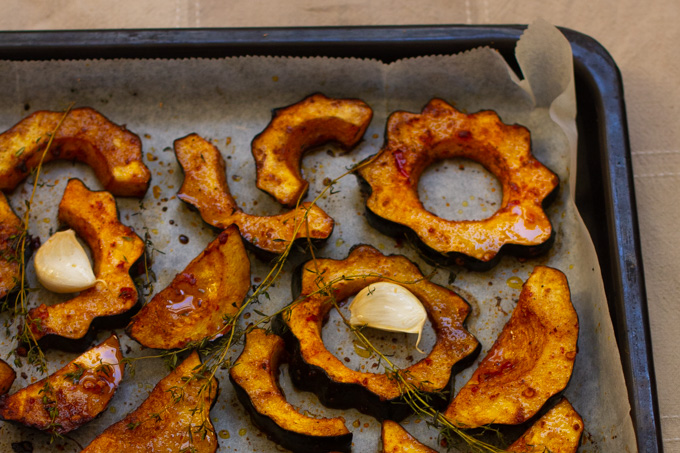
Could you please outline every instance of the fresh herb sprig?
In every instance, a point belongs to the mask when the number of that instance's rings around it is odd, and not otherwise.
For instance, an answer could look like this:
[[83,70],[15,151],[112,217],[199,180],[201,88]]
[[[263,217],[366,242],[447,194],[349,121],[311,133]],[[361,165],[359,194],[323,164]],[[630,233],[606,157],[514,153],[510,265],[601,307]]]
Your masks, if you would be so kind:
[[[13,314],[15,319],[20,318],[21,322],[16,339],[21,346],[13,351],[15,365],[22,366],[21,356],[25,355],[28,363],[34,365],[41,374],[45,374],[47,370],[47,361],[45,355],[37,341],[34,331],[41,328],[40,321],[36,319],[26,320],[28,312],[28,296],[30,289],[26,287],[26,253],[29,246],[30,238],[28,234],[31,210],[39,184],[40,175],[45,158],[52,146],[54,139],[73,106],[73,103],[67,107],[53,131],[46,133],[48,140],[41,154],[37,166],[33,169],[34,179],[30,196],[25,202],[26,207],[22,219],[21,232],[17,237],[16,257],[19,262],[20,270],[20,275],[18,279],[18,290],[14,301]],[[41,141],[42,135],[36,142]]]

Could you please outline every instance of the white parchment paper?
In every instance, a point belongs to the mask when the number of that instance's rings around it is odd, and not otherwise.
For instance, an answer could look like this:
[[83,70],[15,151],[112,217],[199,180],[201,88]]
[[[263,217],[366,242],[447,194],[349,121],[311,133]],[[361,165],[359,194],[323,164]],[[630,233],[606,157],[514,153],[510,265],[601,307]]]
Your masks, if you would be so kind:
[[[153,269],[158,277],[155,293],[167,285],[216,234],[175,197],[183,178],[171,148],[173,140],[193,132],[214,141],[225,157],[230,191],[246,212],[270,214],[284,211],[268,195],[257,190],[250,141],[269,124],[272,108],[289,105],[316,91],[333,97],[359,97],[374,108],[374,117],[361,145],[347,154],[329,144],[305,156],[302,171],[310,182],[309,200],[322,190],[325,179],[338,177],[347,167],[380,150],[387,115],[394,110],[419,111],[431,97],[440,97],[466,112],[494,109],[506,123],[519,123],[531,129],[534,155],[560,176],[560,194],[548,211],[558,235],[548,255],[524,262],[507,256],[492,270],[482,273],[439,268],[433,280],[460,293],[473,307],[467,326],[483,345],[481,360],[511,314],[519,294],[519,286],[538,263],[558,268],[567,275],[580,321],[579,351],[573,377],[565,393],[586,422],[582,452],[636,452],[628,399],[595,251],[570,195],[574,185],[576,132],[573,72],[569,44],[554,27],[540,21],[529,28],[518,45],[517,54],[525,79],[519,80],[496,51],[484,47],[458,55],[420,57],[387,64],[372,60],[346,59],[249,57],[221,59],[0,62],[0,129],[7,129],[31,112],[40,109],[60,110],[75,101],[76,106],[90,106],[142,137],[146,162],[153,174],[151,188],[143,200],[118,199],[121,219],[141,233],[147,228],[157,249]],[[467,160],[447,160],[432,166],[424,173],[419,190],[427,209],[449,219],[482,218],[492,215],[501,200],[500,185],[483,167]],[[426,275],[434,269],[408,245],[383,235],[369,227],[364,218],[364,200],[354,176],[340,180],[336,194],[323,198],[318,204],[336,220],[335,231],[318,256],[344,258],[354,244],[369,243],[386,253],[401,253],[418,263]],[[226,371],[219,374],[221,393],[211,415],[220,439],[219,451],[281,451],[254,426],[234,396]],[[46,164],[31,218],[31,233],[45,241],[57,227],[57,206],[69,177],[79,177],[92,189],[102,189],[94,174],[85,165],[62,162]],[[160,360],[139,361],[135,376],[127,376],[104,415],[69,436],[84,446],[107,427],[138,406],[167,371]],[[323,416],[343,415],[354,434],[354,452],[378,451],[380,423],[358,412],[330,410],[321,406],[314,395],[294,390],[282,366],[281,384],[289,400],[301,409]],[[354,352],[353,339],[334,313],[324,329],[324,340],[333,352],[357,369],[376,370],[375,360],[362,358]],[[30,440],[37,451],[79,451],[76,441],[60,440],[50,446],[48,436],[2,422],[0,426],[0,450],[11,451],[10,443]],[[414,349],[415,336],[370,332],[375,344],[393,353],[398,364],[407,365],[424,357]],[[301,260],[296,258],[257,309],[270,314],[289,302],[291,271]],[[438,450],[437,432],[415,416],[404,421],[405,428],[426,444]],[[75,355],[49,350],[50,373],[61,367]],[[30,188],[25,182],[9,198],[19,215]],[[39,377],[25,364],[11,392],[18,390]],[[270,266],[251,257],[253,285],[267,275]],[[120,332],[125,356],[150,355]],[[42,290],[32,293],[32,305],[59,300]],[[0,346],[3,357],[15,346],[10,337],[1,337]],[[430,348],[435,338],[429,325],[420,347]],[[456,377],[456,389],[465,384],[475,365]],[[259,315],[249,310],[243,323],[252,322]],[[190,237],[188,245],[179,242],[180,234]]]

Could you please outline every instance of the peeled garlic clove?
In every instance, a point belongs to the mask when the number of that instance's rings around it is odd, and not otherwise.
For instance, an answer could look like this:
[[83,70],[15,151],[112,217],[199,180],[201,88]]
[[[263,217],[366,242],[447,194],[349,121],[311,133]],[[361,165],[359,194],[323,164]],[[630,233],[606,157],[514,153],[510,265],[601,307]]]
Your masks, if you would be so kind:
[[351,325],[362,325],[383,330],[397,332],[414,333],[418,334],[416,349],[418,348],[424,324],[427,319],[427,313],[419,299],[404,287],[394,283],[386,282],[380,282],[367,286],[356,295],[349,307],[351,316],[349,321]]
[[96,280],[87,254],[77,239],[73,230],[67,230],[55,234],[49,238],[47,242],[40,247],[36,253],[34,263],[36,275],[39,281],[46,289],[58,293],[65,293],[78,292],[94,286]]

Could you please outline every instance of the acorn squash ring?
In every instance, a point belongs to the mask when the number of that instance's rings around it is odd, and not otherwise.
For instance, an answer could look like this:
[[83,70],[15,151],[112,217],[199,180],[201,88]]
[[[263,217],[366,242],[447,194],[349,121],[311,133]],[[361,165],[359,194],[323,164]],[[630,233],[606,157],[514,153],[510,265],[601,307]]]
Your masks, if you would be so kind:
[[379,419],[400,420],[411,413],[410,407],[404,403],[398,383],[387,373],[371,373],[355,371],[348,368],[324,346],[321,334],[323,320],[333,306],[332,298],[317,292],[319,287],[338,279],[331,289],[336,300],[341,301],[355,294],[368,285],[380,281],[409,282],[402,284],[418,297],[427,311],[437,337],[435,344],[427,357],[404,369],[405,374],[424,391],[432,394],[434,406],[445,403],[444,393],[449,392],[453,374],[459,368],[469,364],[479,350],[479,342],[462,326],[470,310],[468,304],[454,292],[425,279],[415,264],[400,255],[386,256],[371,246],[362,245],[355,248],[345,260],[318,259],[302,266],[301,298],[286,312],[277,318],[274,327],[285,339],[292,356],[289,368],[292,381],[297,387],[314,392],[325,406],[342,409],[353,408]]
[[[552,245],[554,234],[550,221],[543,208],[557,192],[559,178],[531,155],[530,133],[524,126],[503,124],[495,112],[483,111],[468,115],[460,112],[442,100],[432,99],[419,114],[399,111],[390,115],[386,131],[386,142],[377,157],[358,171],[359,177],[367,184],[370,194],[367,200],[367,217],[372,226],[389,235],[409,235],[433,258],[446,264],[455,263],[476,270],[486,270],[496,264],[502,247],[517,255],[534,256],[546,251]],[[498,178],[503,190],[501,206],[492,216],[482,220],[453,221],[444,219],[426,210],[418,197],[418,182],[423,171],[434,162],[452,157],[463,157],[478,162]]]

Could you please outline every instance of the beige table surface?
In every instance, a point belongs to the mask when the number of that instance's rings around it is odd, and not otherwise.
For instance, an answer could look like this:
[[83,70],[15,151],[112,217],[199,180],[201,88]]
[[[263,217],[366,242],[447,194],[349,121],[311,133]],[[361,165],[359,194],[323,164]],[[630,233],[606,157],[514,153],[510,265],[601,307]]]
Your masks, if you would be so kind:
[[680,26],[680,1],[676,0],[513,0],[334,0],[293,0],[276,2],[272,0],[225,1],[211,0],[121,0],[115,1],[93,0],[82,1],[56,0],[0,0],[0,30],[82,29],[195,27],[297,26],[336,25],[441,24],[482,24],[529,23],[541,17],[556,25],[571,28],[594,37],[612,54],[623,75],[634,166],[635,186],[644,260],[664,446],[666,452],[680,452],[680,394],[677,385],[680,374],[680,353],[676,344],[680,341],[680,311],[676,308],[680,285],[680,124]]

